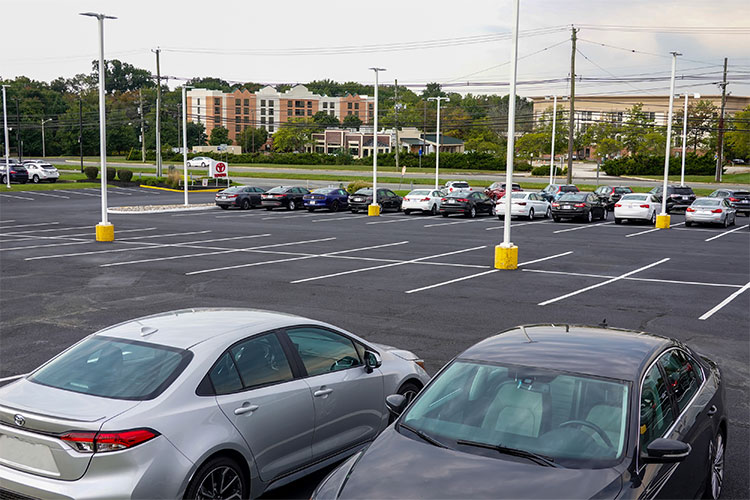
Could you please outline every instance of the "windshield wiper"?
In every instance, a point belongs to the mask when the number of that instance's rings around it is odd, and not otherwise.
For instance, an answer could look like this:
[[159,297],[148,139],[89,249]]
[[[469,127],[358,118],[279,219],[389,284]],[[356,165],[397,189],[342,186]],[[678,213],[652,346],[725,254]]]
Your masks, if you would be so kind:
[[524,450],[497,445],[490,444],[465,440],[457,440],[457,444],[484,448],[494,450],[504,454],[519,457],[526,458],[540,465],[551,467],[561,467],[560,465],[556,464],[552,458]]
[[399,427],[402,427],[412,432],[425,441],[435,446],[443,448],[449,449],[449,447],[432,437],[426,434],[422,431],[403,423],[399,423]]

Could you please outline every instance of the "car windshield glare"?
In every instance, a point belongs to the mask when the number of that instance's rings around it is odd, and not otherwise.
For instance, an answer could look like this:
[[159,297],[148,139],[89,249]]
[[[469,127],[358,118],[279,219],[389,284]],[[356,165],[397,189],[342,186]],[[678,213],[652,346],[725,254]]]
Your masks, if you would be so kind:
[[221,192],[225,193],[232,193],[243,192],[241,191],[245,188],[242,186],[235,186],[227,188]]
[[584,192],[584,194],[574,193],[569,193],[562,195],[559,199],[559,201],[574,201],[578,202],[582,201],[586,201],[587,196]]
[[318,194],[328,194],[336,190],[332,189],[333,188],[318,188],[311,191],[311,193]]
[[623,456],[625,450],[629,394],[629,382],[554,371],[543,368],[493,364],[457,359],[426,388],[399,421],[451,447],[463,451],[497,457],[497,452],[479,447],[465,448],[456,441],[468,441],[523,450],[552,458],[556,463],[573,468],[599,468],[611,466]]
[[627,194],[629,195],[624,195],[621,199],[621,201],[645,201],[648,199],[648,195],[642,194]]
[[431,192],[432,191],[426,190],[415,190],[410,192],[407,196],[429,196]]
[[373,192],[372,188],[362,188],[353,193],[356,195],[370,196],[374,193]]
[[160,394],[179,374],[185,367],[193,356],[189,351],[148,343],[98,336],[93,336],[83,341],[54,359],[27,378],[32,382],[74,392],[115,399],[136,400],[152,399]]
[[283,186],[276,186],[278,187],[274,187],[268,190],[267,193],[273,194],[280,193],[285,193],[287,190],[287,188]]
[[694,201],[693,204],[695,206],[714,206],[719,205],[722,203],[722,199],[716,198],[704,198]]

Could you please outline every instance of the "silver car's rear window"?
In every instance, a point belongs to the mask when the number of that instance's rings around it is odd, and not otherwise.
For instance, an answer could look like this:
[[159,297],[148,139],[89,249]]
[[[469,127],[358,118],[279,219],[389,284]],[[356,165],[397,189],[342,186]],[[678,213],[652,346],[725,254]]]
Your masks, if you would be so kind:
[[29,381],[52,387],[90,395],[116,399],[137,400],[153,399],[166,389],[183,370],[192,357],[192,353],[188,351],[160,345],[101,336],[94,336],[85,340],[64,353],[28,377]]

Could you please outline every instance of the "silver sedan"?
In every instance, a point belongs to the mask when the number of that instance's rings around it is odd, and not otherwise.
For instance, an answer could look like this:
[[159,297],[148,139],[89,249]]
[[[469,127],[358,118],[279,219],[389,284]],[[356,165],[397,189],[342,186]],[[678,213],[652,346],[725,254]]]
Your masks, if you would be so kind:
[[374,439],[390,421],[383,396],[397,391],[412,398],[429,379],[419,358],[410,352],[375,344],[328,324],[292,315],[247,309],[190,309],[148,316],[106,328],[82,340],[25,377],[0,389],[0,496],[50,498],[250,498],[354,454]]
[[736,209],[724,198],[699,198],[692,203],[686,210],[685,215],[685,225],[690,226],[694,223],[707,223],[720,224],[727,227],[735,224],[736,216]]

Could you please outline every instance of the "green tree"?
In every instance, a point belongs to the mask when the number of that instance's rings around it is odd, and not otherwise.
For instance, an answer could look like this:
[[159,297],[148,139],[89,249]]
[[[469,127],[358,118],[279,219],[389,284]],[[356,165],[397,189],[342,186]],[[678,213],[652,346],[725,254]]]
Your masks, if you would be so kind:
[[641,152],[643,148],[644,137],[653,129],[653,122],[643,110],[643,103],[637,103],[627,110],[627,118],[622,128],[622,141],[625,147],[631,154],[635,154]]
[[549,152],[550,150],[549,134],[542,132],[533,132],[525,134],[517,139],[515,143],[516,152],[522,157],[529,158],[537,157]]
[[357,131],[362,124],[362,120],[358,117],[353,114],[352,115],[348,115],[343,118],[342,125],[346,128],[355,128]]
[[[155,87],[155,83],[152,79],[150,71],[138,68],[128,63],[115,59],[111,60],[105,60],[105,89],[108,94],[112,94],[116,92],[125,92],[137,90],[143,88],[148,88]],[[92,62],[92,67],[91,80],[98,82],[98,59]]]
[[248,127],[241,134],[239,142],[245,152],[255,152],[259,150],[261,146],[265,143],[268,137],[268,131],[264,128],[256,128]]
[[318,111],[312,118],[315,123],[327,128],[335,127],[339,127],[341,124],[338,119],[334,116],[324,111]]
[[446,96],[446,93],[442,91],[440,84],[436,83],[427,83],[421,95],[422,99],[426,99],[430,97]]
[[186,83],[187,86],[211,90],[217,90],[225,92],[230,92],[232,89],[230,84],[226,81],[219,78],[211,77],[198,77],[190,79]]
[[206,141],[205,127],[202,123],[188,122],[187,125],[187,144],[189,149],[197,145],[205,145]]
[[303,152],[305,147],[311,140],[311,134],[319,129],[319,126],[312,123],[312,121],[305,118],[297,118],[283,124],[280,128],[273,136],[273,150],[279,152]]
[[734,156],[731,157],[750,158],[750,106],[741,111],[736,113],[728,122],[731,129],[725,133],[725,143],[728,149]]
[[223,144],[232,144],[232,142],[229,138],[228,133],[228,129],[224,127],[220,126],[213,129],[212,128],[211,135],[209,140],[209,144],[215,146]]
[[[710,149],[711,143],[716,141],[714,130],[717,126],[719,110],[710,100],[697,100],[689,103],[688,107],[687,134],[686,144],[687,148],[692,148],[694,153],[699,149]],[[681,137],[683,126],[683,117],[684,113],[677,111],[675,115],[673,128],[675,135]]]

